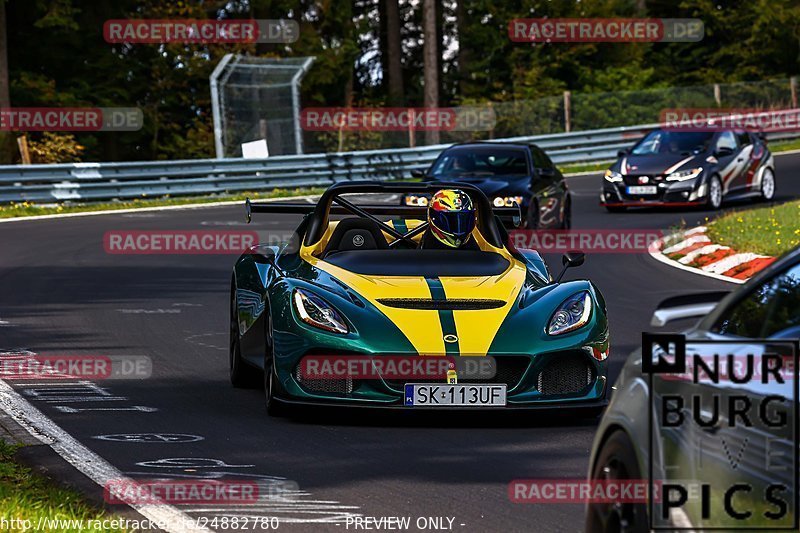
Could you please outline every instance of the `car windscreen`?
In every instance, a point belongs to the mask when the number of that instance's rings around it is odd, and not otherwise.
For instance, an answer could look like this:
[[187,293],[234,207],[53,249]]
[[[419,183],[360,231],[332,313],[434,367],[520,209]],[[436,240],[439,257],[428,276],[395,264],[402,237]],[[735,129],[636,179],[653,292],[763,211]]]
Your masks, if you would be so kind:
[[713,132],[672,132],[661,130],[652,131],[640,141],[631,151],[631,155],[643,155],[664,154],[668,153],[689,155],[700,153],[707,151],[714,134]]
[[445,180],[474,177],[482,177],[524,175],[528,175],[528,165],[525,149],[501,147],[497,147],[465,148],[457,148],[451,149],[442,154],[435,163],[430,173],[435,178]]

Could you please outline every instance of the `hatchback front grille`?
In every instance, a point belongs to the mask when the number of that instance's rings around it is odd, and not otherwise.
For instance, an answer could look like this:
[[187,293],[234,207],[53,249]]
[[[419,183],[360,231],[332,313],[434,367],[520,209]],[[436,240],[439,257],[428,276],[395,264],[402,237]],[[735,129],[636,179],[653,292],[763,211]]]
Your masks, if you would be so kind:
[[483,310],[500,308],[507,304],[503,300],[491,299],[455,298],[441,300],[437,300],[424,298],[384,298],[376,300],[381,304],[389,307],[424,310]]

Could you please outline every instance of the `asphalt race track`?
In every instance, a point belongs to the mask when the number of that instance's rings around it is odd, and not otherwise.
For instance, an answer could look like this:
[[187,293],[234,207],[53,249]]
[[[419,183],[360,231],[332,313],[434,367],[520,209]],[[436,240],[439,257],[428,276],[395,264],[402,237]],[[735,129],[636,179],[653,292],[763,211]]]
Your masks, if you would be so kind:
[[[249,228],[244,225],[242,206],[175,210],[0,223],[0,352],[11,353],[26,350],[43,355],[145,355],[153,361],[152,378],[144,380],[119,380],[80,384],[65,392],[56,389],[62,385],[15,380],[11,385],[72,436],[133,478],[215,476],[290,481],[298,491],[290,499],[234,508],[187,507],[188,515],[230,515],[280,517],[280,531],[357,531],[345,521],[348,515],[379,517],[410,516],[412,526],[419,517],[445,517],[441,527],[462,531],[581,531],[583,524],[583,506],[513,504],[507,496],[508,483],[517,478],[580,478],[586,475],[595,422],[564,417],[426,414],[416,412],[362,413],[324,411],[301,419],[268,419],[260,390],[235,390],[228,383],[228,302],[232,255],[114,255],[104,252],[103,235],[108,230],[255,230],[272,238],[290,233],[298,217],[257,217]],[[643,254],[595,254],[566,277],[589,277],[600,287],[608,302],[611,325],[611,382],[649,324],[652,309],[665,297],[699,290],[732,289],[735,285],[670,268]],[[683,220],[693,226],[711,214],[701,211],[637,211],[611,215],[598,205],[599,175],[571,177],[574,228],[669,228]],[[800,153],[777,157],[777,202],[800,196]],[[142,434],[187,434],[203,438],[189,442],[103,440],[100,436]],[[558,256],[545,256],[553,271],[561,269]]]

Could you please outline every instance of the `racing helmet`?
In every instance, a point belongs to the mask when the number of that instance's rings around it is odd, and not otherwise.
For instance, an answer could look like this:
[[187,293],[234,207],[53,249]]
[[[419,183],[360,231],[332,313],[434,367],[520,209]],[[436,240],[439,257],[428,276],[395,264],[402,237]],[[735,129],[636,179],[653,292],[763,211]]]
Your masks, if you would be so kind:
[[476,224],[476,214],[471,198],[463,191],[456,189],[441,189],[434,194],[429,203],[427,217],[431,233],[437,240],[449,247],[458,248],[468,241]]

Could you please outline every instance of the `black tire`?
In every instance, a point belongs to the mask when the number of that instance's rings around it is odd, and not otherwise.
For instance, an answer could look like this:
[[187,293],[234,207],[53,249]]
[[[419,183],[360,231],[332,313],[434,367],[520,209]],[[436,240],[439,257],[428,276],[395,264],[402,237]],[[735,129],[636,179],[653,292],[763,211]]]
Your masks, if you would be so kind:
[[243,360],[241,353],[237,306],[235,295],[235,286],[232,286],[230,312],[229,362],[230,383],[236,388],[254,388],[258,386],[260,381],[257,370]]
[[264,363],[263,378],[263,384],[265,396],[265,406],[268,415],[272,417],[280,417],[287,415],[287,407],[275,398],[275,390],[277,377],[274,370],[273,363],[273,358],[272,325],[270,316],[267,320],[265,344],[266,348]]
[[566,199],[566,204],[561,225],[561,229],[571,229],[572,222],[571,207],[571,201],[568,195]]
[[623,206],[607,206],[609,205],[605,206],[606,210],[611,213],[620,213],[626,211],[627,207]]
[[535,230],[539,229],[539,208],[538,203],[534,198],[529,205],[528,210],[526,214],[525,224],[526,229],[531,230]]
[[[631,532],[635,533],[648,531],[647,507],[642,503],[592,503],[587,507],[585,529],[586,533],[604,533]],[[592,469],[590,480],[609,480],[618,479],[642,480],[642,476],[638,465],[636,451],[627,434],[621,430],[616,430],[609,437],[603,445]]]
[[714,175],[710,177],[708,184],[708,194],[706,202],[706,208],[710,210],[718,210],[721,206],[723,197],[722,184],[718,175]]

